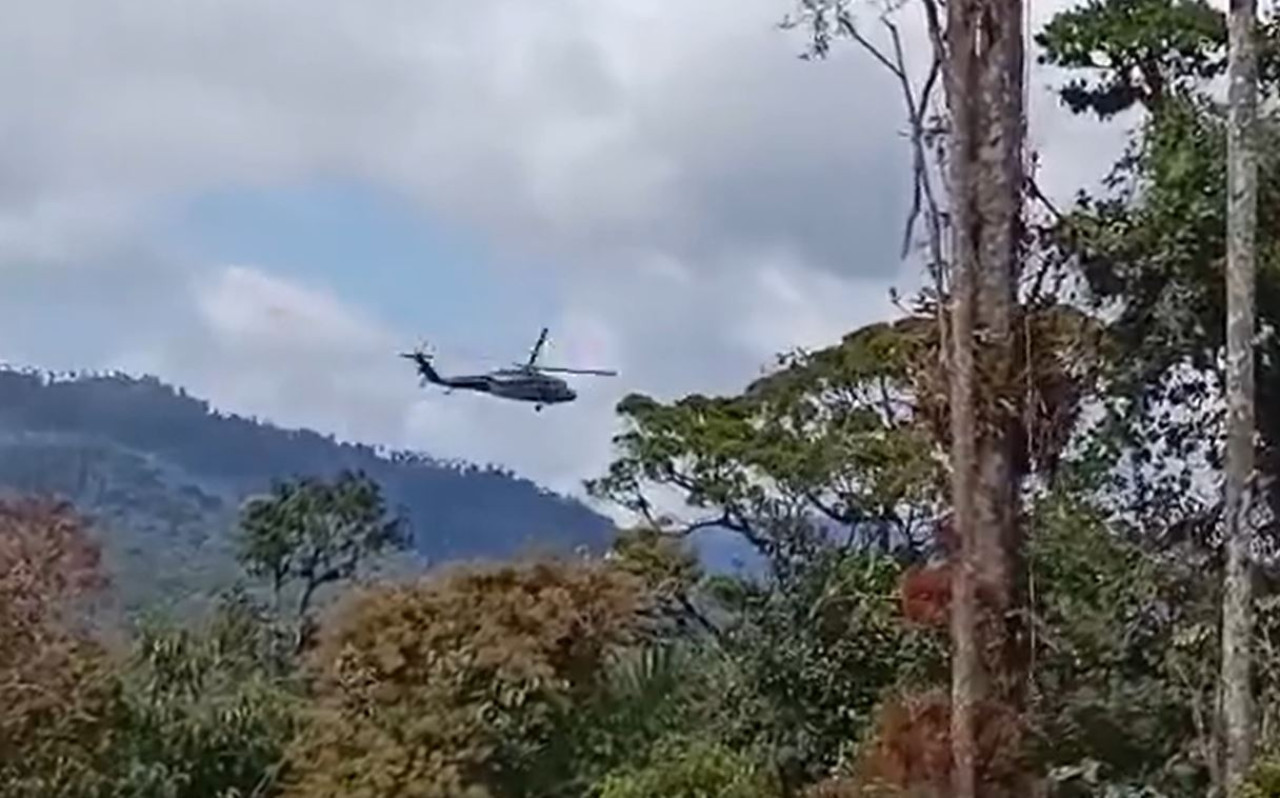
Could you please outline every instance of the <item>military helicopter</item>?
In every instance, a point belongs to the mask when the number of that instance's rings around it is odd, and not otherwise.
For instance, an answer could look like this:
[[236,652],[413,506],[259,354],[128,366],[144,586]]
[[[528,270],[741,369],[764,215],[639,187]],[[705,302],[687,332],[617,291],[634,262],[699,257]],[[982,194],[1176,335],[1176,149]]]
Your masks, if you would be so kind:
[[441,376],[432,365],[432,357],[420,347],[413,352],[400,353],[400,356],[414,361],[420,376],[420,386],[430,383],[444,387],[447,393],[457,390],[468,390],[518,401],[533,402],[535,411],[541,411],[545,405],[571,402],[578,396],[563,379],[551,376],[551,372],[603,376],[616,376],[616,372],[610,370],[555,368],[535,365],[547,338],[548,330],[544,326],[526,362],[478,375]]

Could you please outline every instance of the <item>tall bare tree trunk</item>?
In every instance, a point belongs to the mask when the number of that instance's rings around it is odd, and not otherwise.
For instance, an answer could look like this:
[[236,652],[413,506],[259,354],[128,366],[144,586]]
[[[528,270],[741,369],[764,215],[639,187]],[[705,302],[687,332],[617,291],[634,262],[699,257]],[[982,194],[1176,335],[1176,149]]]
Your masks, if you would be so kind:
[[1021,633],[1023,586],[1021,555],[1020,497],[1023,474],[1019,470],[1020,412],[1025,386],[1017,365],[1022,360],[1016,348],[1017,286],[1021,271],[1023,186],[1023,146],[1025,138],[1023,0],[993,0],[988,7],[983,37],[989,46],[980,76],[980,91],[985,103],[984,136],[979,152],[978,192],[981,229],[978,287],[979,371],[984,392],[981,403],[978,455],[979,470],[977,528],[980,597],[988,604],[993,628],[995,699],[1020,710],[1024,681]]
[[1020,539],[1017,516],[1020,478],[1017,462],[1014,329],[1019,268],[1025,126],[1023,102],[1023,0],[952,0],[947,6],[945,81],[951,123],[949,157],[953,246],[950,379],[953,517],[961,552],[953,574],[952,633],[952,797],[963,798],[989,794],[981,780],[977,741],[980,710],[995,704],[1019,710],[1022,660],[1016,619],[1021,599]]
[[1222,725],[1225,745],[1224,784],[1227,796],[1235,796],[1251,767],[1253,750],[1253,712],[1251,668],[1253,626],[1251,557],[1252,527],[1250,516],[1255,459],[1254,356],[1255,318],[1255,270],[1257,183],[1256,121],[1257,113],[1257,71],[1255,41],[1256,0],[1231,0],[1229,14],[1229,92],[1227,249],[1227,331],[1226,388],[1228,411],[1225,500],[1226,569],[1224,574],[1221,679]]
[[[977,568],[977,546],[975,540],[977,521],[975,494],[977,487],[974,338],[975,296],[974,264],[960,244],[969,245],[967,233],[957,232],[954,237],[958,255],[954,263],[951,318],[951,338],[953,350],[950,366],[951,453],[953,518],[958,550],[952,573],[951,651],[952,695],[951,736],[953,760],[953,795],[957,798],[973,798],[976,794],[976,734],[974,712],[977,701],[984,689],[982,667],[978,640],[976,594]],[[953,180],[963,171],[952,167]]]

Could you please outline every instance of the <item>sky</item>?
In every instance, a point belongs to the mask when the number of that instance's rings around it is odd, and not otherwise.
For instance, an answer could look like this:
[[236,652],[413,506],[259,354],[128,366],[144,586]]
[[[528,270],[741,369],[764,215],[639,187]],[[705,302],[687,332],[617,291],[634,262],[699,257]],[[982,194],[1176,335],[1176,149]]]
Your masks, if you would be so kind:
[[[365,442],[506,466],[553,489],[575,493],[610,460],[616,401],[633,390],[663,397],[737,391],[786,349],[834,343],[842,333],[890,314],[889,287],[909,288],[919,277],[898,253],[910,179],[898,88],[884,70],[849,44],[821,63],[801,61],[804,34],[777,29],[792,0],[576,0],[433,2],[405,0],[44,0],[13,6],[0,29],[0,350],[4,362],[58,370],[117,370],[154,374],[230,411]],[[616,378],[580,378],[576,403],[543,410],[487,397],[423,391],[399,352],[427,339],[443,370],[475,370],[522,359],[543,325],[551,328],[547,364],[618,369]],[[1068,117],[1048,90],[1054,76],[1032,70],[1032,145],[1042,153],[1049,192],[1063,198],[1101,178],[1123,139],[1123,129]],[[1065,3],[1033,2],[1034,26]],[[909,55],[918,68],[928,56],[914,32]]]

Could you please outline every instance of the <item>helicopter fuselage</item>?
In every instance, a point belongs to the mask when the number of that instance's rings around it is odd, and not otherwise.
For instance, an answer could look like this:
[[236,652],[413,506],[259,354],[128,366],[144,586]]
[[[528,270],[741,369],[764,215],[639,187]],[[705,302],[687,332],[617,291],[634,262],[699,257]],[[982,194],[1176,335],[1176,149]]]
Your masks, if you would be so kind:
[[425,375],[428,382],[436,384],[448,390],[466,390],[488,394],[512,400],[536,403],[537,406],[570,402],[576,399],[577,394],[564,380],[541,373],[522,370],[500,370],[489,374],[442,377],[431,370]]
[[520,401],[533,402],[541,405],[563,403],[573,401],[578,394],[562,379],[543,374],[533,373],[499,373],[451,378],[448,382],[458,383],[454,387],[483,391],[504,398]]

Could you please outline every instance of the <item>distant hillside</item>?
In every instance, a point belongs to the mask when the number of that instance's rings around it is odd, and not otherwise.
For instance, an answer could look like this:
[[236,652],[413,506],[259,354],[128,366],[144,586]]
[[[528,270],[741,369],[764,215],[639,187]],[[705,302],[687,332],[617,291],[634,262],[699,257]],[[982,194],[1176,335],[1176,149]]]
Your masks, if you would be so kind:
[[420,454],[379,452],[372,447],[341,443],[311,431],[282,429],[265,423],[214,411],[209,405],[155,379],[111,375],[56,380],[44,374],[0,369],[0,488],[67,497],[96,521],[108,560],[127,603],[134,607],[160,597],[176,600],[220,585],[235,572],[227,537],[243,497],[267,489],[274,479],[303,475],[331,475],[345,468],[361,469],[380,482],[391,506],[400,508],[413,524],[416,553],[431,562],[463,558],[507,556],[532,547],[563,549],[584,546],[597,550],[607,542],[613,525],[581,503],[553,494],[502,469],[440,462]]

